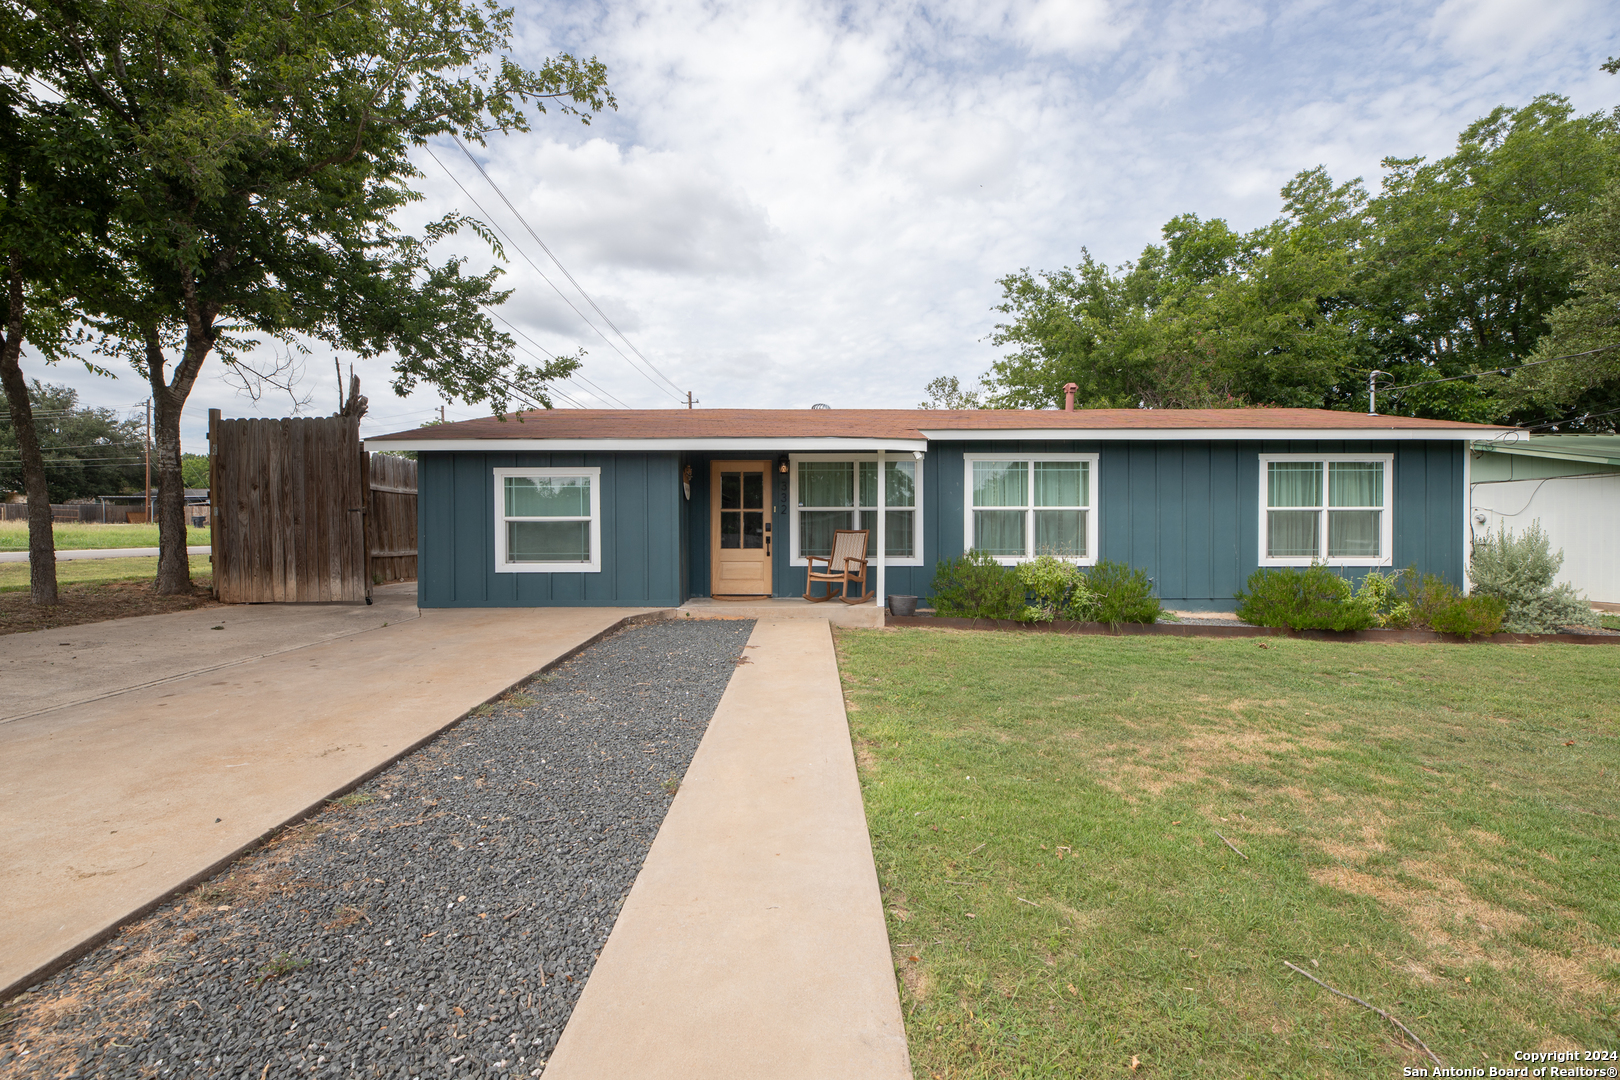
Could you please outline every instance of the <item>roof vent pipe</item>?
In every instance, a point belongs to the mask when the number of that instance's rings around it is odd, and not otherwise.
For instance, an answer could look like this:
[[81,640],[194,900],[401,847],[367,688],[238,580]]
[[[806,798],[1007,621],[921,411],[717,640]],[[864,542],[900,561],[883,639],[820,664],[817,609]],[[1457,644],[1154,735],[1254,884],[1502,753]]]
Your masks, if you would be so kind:
[[1064,411],[1069,412],[1074,411],[1074,400],[1075,394],[1078,389],[1078,385],[1072,382],[1065,384],[1063,388],[1064,394]]

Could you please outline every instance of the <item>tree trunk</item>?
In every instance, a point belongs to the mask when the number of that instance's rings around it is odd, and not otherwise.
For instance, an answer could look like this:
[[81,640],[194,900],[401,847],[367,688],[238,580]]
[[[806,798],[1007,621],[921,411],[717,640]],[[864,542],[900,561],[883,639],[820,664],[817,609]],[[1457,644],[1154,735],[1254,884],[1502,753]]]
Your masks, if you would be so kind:
[[3,385],[19,447],[28,507],[30,572],[30,596],[33,604],[52,605],[58,603],[58,592],[52,514],[43,460],[33,419],[27,384],[20,367],[20,355],[23,342],[24,296],[20,277],[16,271],[17,253],[12,252],[8,261],[8,309],[5,333],[0,343],[0,381]]
[[177,595],[191,592],[193,588],[190,575],[185,516],[184,485],[181,464],[180,422],[185,398],[165,385],[161,391],[154,388],[153,407],[153,464],[157,489],[155,512],[159,530],[159,558],[155,590],[160,595]]

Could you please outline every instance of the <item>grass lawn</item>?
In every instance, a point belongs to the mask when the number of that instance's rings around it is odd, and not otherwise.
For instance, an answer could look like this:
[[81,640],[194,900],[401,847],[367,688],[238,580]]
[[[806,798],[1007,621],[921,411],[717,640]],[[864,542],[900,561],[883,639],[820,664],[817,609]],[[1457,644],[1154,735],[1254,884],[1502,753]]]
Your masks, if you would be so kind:
[[1390,1077],[1431,1062],[1377,1015],[1319,988],[1282,965],[1288,960],[1403,1020],[1449,1067],[1511,1066],[1515,1051],[1620,1049],[1620,650],[1597,646],[1402,645],[1242,640],[1079,637],[915,630],[837,632],[840,661],[916,1077]]
[[[137,525],[123,524],[58,524],[53,527],[55,546],[61,550],[71,550],[158,546],[158,526],[154,524]],[[26,551],[28,547],[28,531],[26,521],[0,521],[0,551]],[[210,529],[187,527],[187,546],[206,545],[210,543]]]
[[[125,581],[154,581],[157,573],[157,556],[59,561],[56,566],[59,587],[77,584],[100,584]],[[30,567],[27,562],[0,563],[0,593],[29,590]],[[189,560],[193,579],[202,579],[205,584],[211,579],[211,566],[208,555],[193,555]]]

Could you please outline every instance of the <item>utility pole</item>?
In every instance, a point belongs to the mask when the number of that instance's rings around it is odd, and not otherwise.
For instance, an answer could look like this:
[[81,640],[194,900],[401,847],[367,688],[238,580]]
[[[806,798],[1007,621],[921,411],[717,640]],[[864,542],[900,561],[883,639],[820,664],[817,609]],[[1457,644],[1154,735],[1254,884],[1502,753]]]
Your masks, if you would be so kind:
[[442,403],[439,408],[440,414],[440,419],[441,423],[445,422],[445,407]]
[[693,392],[689,390],[687,393],[687,404],[689,410],[693,409],[696,402],[693,396]]
[[145,404],[145,424],[146,428],[145,445],[145,487],[143,491],[147,523],[151,525],[152,517],[150,471],[151,433],[151,398]]

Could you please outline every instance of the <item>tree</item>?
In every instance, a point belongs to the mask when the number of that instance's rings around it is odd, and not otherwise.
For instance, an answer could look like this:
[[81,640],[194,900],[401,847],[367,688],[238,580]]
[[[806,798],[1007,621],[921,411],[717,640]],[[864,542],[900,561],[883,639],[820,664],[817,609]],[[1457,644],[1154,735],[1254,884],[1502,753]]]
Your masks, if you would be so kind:
[[[1620,112],[1576,117],[1567,99],[1545,94],[1521,109],[1498,108],[1463,131],[1453,153],[1437,161],[1387,158],[1382,194],[1371,203],[1367,249],[1358,262],[1355,284],[1357,330],[1370,346],[1369,358],[1398,384],[1413,384],[1517,365],[1531,358],[1549,327],[1548,316],[1576,293],[1575,266],[1553,239],[1557,225],[1589,208],[1615,174]],[[1406,390],[1389,412],[1484,422],[1514,418],[1514,404],[1497,398],[1491,381],[1463,379]]]
[[188,591],[179,424],[184,405],[206,359],[213,354],[248,379],[258,377],[248,349],[267,338],[295,351],[311,338],[362,356],[393,354],[394,389],[402,395],[424,381],[453,398],[489,402],[501,413],[513,398],[549,406],[546,385],[578,365],[568,357],[537,368],[514,362],[512,338],[497,330],[485,310],[508,296],[494,287],[499,269],[471,275],[460,257],[433,262],[432,245],[465,227],[502,251],[482,222],[451,213],[408,236],[393,223],[395,213],[418,198],[409,150],[443,134],[480,142],[488,132],[528,131],[527,109],[551,105],[588,123],[592,111],[614,106],[601,63],[560,55],[530,72],[501,55],[511,40],[511,11],[467,0],[364,0],[305,5],[292,0],[177,0],[160,5],[128,0],[61,4],[14,0],[45,30],[51,55],[40,69],[54,96],[93,121],[97,135],[111,145],[117,208],[105,244],[107,270],[76,288],[77,313],[99,334],[99,353],[128,360],[151,384],[161,550],[156,591]]
[[919,404],[919,408],[927,410],[964,410],[982,408],[979,396],[975,391],[963,391],[956,376],[940,376],[929,382],[925,388],[929,400]]
[[1185,213],[1164,225],[1163,243],[1148,246],[1137,260],[1112,271],[1084,252],[1077,267],[1033,275],[1027,269],[1002,279],[1003,297],[991,343],[1011,348],[983,379],[992,404],[1038,408],[1060,402],[1062,384],[1073,381],[1087,407],[1205,407],[1243,404],[1365,409],[1368,372],[1385,371],[1384,386],[1406,388],[1378,400],[1385,412],[1476,421],[1512,418],[1523,407],[1474,374],[1518,365],[1534,356],[1552,315],[1578,292],[1576,242],[1560,225],[1590,208],[1619,168],[1620,113],[1575,116],[1567,100],[1549,94],[1520,109],[1499,108],[1462,132],[1455,152],[1437,161],[1388,159],[1380,193],[1370,197],[1360,180],[1336,185],[1322,167],[1301,172],[1282,189],[1284,215],[1268,226],[1240,235],[1222,221]]
[[[48,501],[58,503],[100,495],[139,492],[143,484],[145,437],[142,420],[121,420],[113,410],[78,405],[76,390],[66,386],[42,384],[37,378],[28,387],[35,432],[48,487]],[[0,421],[0,491],[13,492],[25,489],[16,428],[8,417]]]
[[21,365],[25,340],[49,363],[62,359],[75,339],[66,298],[94,256],[83,239],[101,234],[110,207],[100,180],[107,162],[88,124],[59,98],[38,92],[51,55],[49,32],[12,2],[0,4],[0,254],[6,298],[4,328],[0,333],[0,383],[5,393],[8,424],[28,505],[31,602],[45,606],[58,602],[50,492],[28,384]]

